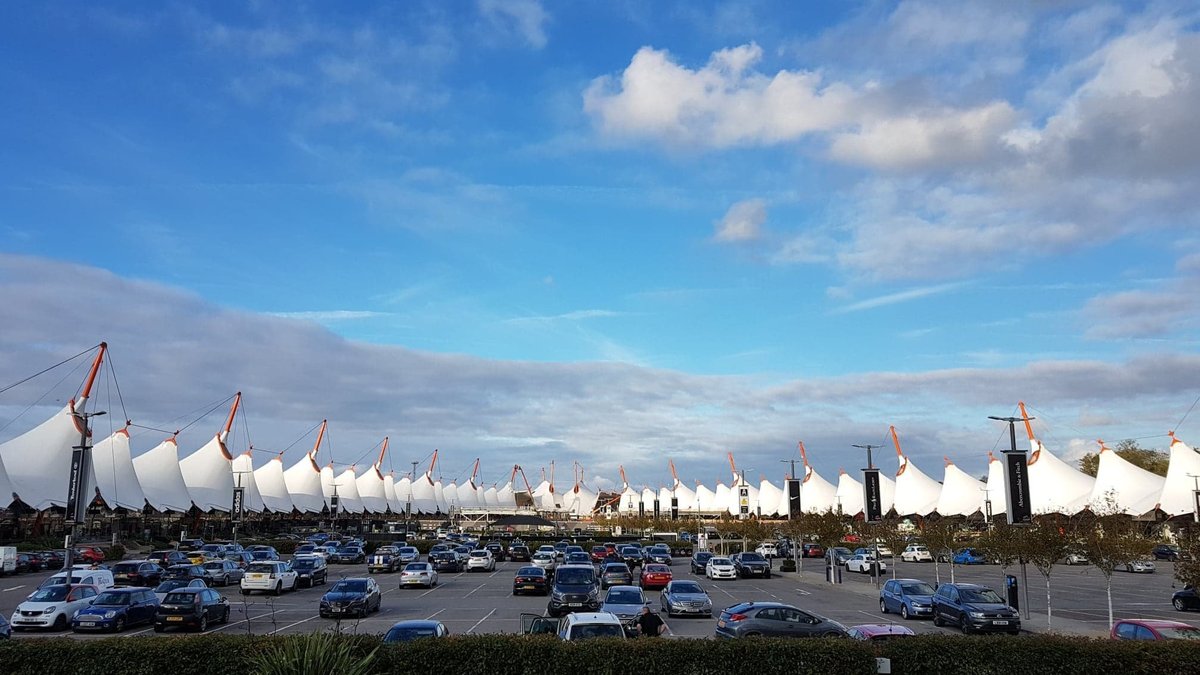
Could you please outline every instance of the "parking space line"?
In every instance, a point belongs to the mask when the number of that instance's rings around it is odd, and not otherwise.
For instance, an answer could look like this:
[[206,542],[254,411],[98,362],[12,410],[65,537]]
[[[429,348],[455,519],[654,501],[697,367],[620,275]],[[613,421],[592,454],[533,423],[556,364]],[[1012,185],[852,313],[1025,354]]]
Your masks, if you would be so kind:
[[430,620],[437,616],[446,610],[443,608],[434,613],[427,617],[426,616],[426,620]]
[[489,613],[477,622],[469,629],[465,632],[470,635],[474,630],[476,628],[494,614],[495,614],[496,610],[494,607]]
[[320,618],[319,615],[315,615],[306,619],[292,623],[277,629],[267,634],[272,635],[279,633],[279,632],[307,622],[315,619]]
[[19,585],[17,586],[1,589],[0,592],[5,592],[9,591],[16,590],[26,587],[26,585]]
[[464,599],[468,597],[477,591],[485,586],[487,584],[481,584],[474,589],[463,596]]

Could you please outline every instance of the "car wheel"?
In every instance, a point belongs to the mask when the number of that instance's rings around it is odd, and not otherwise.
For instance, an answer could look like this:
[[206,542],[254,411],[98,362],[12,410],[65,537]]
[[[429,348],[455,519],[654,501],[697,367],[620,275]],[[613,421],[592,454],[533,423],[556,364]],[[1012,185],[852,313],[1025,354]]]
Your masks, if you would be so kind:
[[154,624],[153,629],[155,633],[159,633],[163,632],[165,628],[164,626],[159,624]]
[[968,622],[965,616],[960,617],[959,623],[959,627],[962,633],[965,635],[969,634],[970,630]]
[[52,629],[58,631],[65,630],[67,626],[67,620],[65,614],[59,614],[53,623]]
[[208,621],[207,614],[202,616],[198,625],[198,632],[202,633],[206,631],[208,627]]
[[1180,598],[1175,598],[1173,601],[1173,605],[1175,609],[1179,611],[1183,611],[1186,609],[1183,600]]
[[935,609],[934,614],[932,619],[933,625],[937,627],[941,627],[945,625],[940,615]]
[[885,602],[882,598],[879,603],[880,612],[883,614],[887,614],[888,610]]
[[908,610],[907,605],[902,604],[900,610],[900,614],[901,618],[907,620],[911,618]]
[[114,625],[114,633],[121,633],[125,628],[125,619],[120,617],[116,621]]
[[243,588],[240,591],[241,595],[246,596],[250,594],[250,590]]
[[282,595],[282,582],[277,582],[277,583],[272,593],[276,596]]

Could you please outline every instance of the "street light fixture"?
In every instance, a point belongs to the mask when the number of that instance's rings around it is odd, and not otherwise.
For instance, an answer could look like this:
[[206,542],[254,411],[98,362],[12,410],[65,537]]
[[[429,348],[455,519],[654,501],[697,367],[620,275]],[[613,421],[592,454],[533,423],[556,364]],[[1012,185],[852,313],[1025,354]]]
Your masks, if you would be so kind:
[[73,413],[78,422],[77,425],[81,432],[80,444],[73,447],[72,460],[68,480],[68,493],[66,502],[65,517],[69,530],[65,540],[64,569],[70,570],[74,561],[74,547],[78,534],[78,527],[86,518],[86,512],[91,500],[87,499],[87,477],[90,472],[92,463],[90,437],[90,418],[106,415],[106,410],[89,413],[77,411]]

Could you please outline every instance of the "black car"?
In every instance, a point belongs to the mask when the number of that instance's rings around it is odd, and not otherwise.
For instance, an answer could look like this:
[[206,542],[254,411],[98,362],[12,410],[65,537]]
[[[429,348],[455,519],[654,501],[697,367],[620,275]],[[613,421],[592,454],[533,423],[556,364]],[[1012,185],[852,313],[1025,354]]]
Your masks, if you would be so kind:
[[642,550],[636,546],[626,546],[620,549],[619,553],[622,561],[628,565],[631,569],[642,565],[644,561]]
[[339,581],[322,596],[319,607],[319,613],[322,618],[365,618],[371,613],[379,610],[381,606],[381,591],[373,578],[346,578]]
[[192,579],[201,579],[207,581],[207,576],[203,565],[190,564],[177,564],[166,568],[161,576],[162,580],[173,579],[188,581]]
[[1179,546],[1168,544],[1158,544],[1153,548],[1152,553],[1153,558],[1157,560],[1162,560],[1175,561],[1179,559],[1181,551]]
[[493,557],[496,562],[503,562],[506,558],[506,553],[503,545],[499,542],[492,541],[486,544],[484,548],[492,553]]
[[148,561],[153,562],[164,568],[170,567],[174,565],[189,564],[191,560],[182,552],[174,550],[161,550],[152,552],[147,558]]
[[770,563],[765,557],[758,553],[754,552],[739,552],[730,557],[737,571],[739,579],[755,577],[771,578],[771,568]]
[[330,557],[329,562],[333,563],[350,564],[357,564],[364,563],[366,558],[363,548],[357,545],[340,546]]
[[254,561],[272,561],[279,560],[279,556],[277,551],[274,547],[266,545],[255,545],[247,549]]
[[508,554],[512,561],[517,562],[530,562],[532,558],[532,554],[528,546],[522,545],[513,545],[508,549]]
[[389,573],[397,571],[401,567],[401,562],[398,548],[389,545],[379,547],[368,557],[367,564],[368,573],[384,572]]
[[535,566],[526,566],[518,569],[513,579],[513,595],[519,595],[529,593],[535,593],[539,595],[546,595],[550,589],[550,579],[545,570]]
[[671,556],[669,547],[662,545],[654,545],[643,550],[643,557],[646,562],[660,564],[671,565],[673,561]]
[[324,585],[327,581],[328,567],[323,557],[316,555],[298,555],[291,561],[291,567],[297,574],[296,587],[304,586],[312,587],[319,583]]
[[226,599],[215,590],[208,588],[181,588],[167,593],[157,610],[154,622],[154,632],[161,632],[170,627],[194,628],[201,632],[205,631],[210,624],[227,623],[230,613],[230,608]]
[[435,571],[442,572],[460,572],[464,570],[465,562],[453,551],[445,550],[434,553],[430,553],[428,557],[429,561],[433,566]]
[[179,551],[189,551],[198,550],[205,546],[204,540],[196,538],[197,539],[182,539],[179,543],[177,547]]
[[565,565],[557,568],[554,575],[550,598],[547,608],[548,614],[552,617],[559,617],[566,613],[578,611],[598,611],[601,605],[599,585],[594,568],[589,565]]
[[690,562],[691,571],[695,574],[703,574],[705,573],[708,561],[712,558],[714,554],[708,551],[697,551],[692,556]]
[[634,581],[633,573],[625,563],[621,562],[610,562],[602,565],[600,575],[600,581],[601,589],[606,589],[612,586],[619,585],[633,585]]
[[977,584],[953,583],[944,583],[938,587],[933,597],[933,621],[936,626],[952,625],[960,628],[964,634],[974,631],[985,632],[1006,632],[1014,635],[1019,633],[1021,627],[1019,615],[992,589]]
[[1172,597],[1172,604],[1176,610],[1182,611],[1191,610],[1200,610],[1200,594],[1194,586],[1187,586],[1183,589],[1175,592]]
[[147,561],[123,561],[115,564],[111,569],[113,576],[113,582],[115,586],[144,586],[152,588],[158,585],[162,580],[164,570],[158,564]]

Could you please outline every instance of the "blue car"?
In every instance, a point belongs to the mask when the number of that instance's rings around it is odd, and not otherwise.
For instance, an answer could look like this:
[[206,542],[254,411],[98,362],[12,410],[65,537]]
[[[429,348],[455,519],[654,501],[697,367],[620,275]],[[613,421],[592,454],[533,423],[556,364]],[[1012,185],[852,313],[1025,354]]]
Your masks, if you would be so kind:
[[966,548],[954,554],[952,561],[955,565],[967,565],[984,564],[986,561],[984,555],[976,549],[970,548]]
[[79,610],[72,619],[71,625],[74,632],[95,631],[110,631],[119,633],[127,627],[145,623],[153,623],[159,604],[153,589],[144,587],[127,587],[125,588],[111,588],[98,594],[90,605]]
[[884,613],[895,612],[905,619],[920,617],[931,617],[933,613],[932,606],[932,597],[936,590],[927,583],[916,579],[894,579],[886,582],[880,592],[880,611]]

